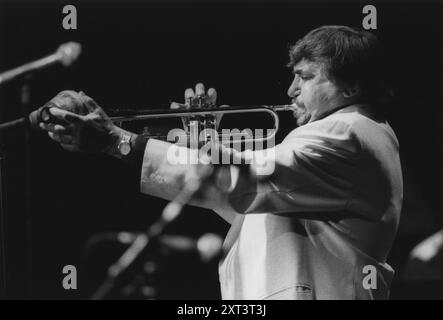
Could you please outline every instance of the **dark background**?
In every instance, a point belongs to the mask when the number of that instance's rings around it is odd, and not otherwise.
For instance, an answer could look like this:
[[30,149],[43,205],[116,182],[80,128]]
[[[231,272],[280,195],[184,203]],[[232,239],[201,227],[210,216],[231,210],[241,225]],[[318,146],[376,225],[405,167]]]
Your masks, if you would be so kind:
[[[361,26],[363,3],[281,1],[201,2],[179,1],[60,2],[0,1],[0,72],[52,53],[61,44],[68,41],[79,41],[84,48],[79,60],[69,70],[57,65],[30,78],[32,105],[37,108],[64,89],[83,90],[105,108],[167,108],[171,100],[182,101],[184,89],[200,81],[218,90],[218,103],[234,105],[279,104],[288,102],[286,91],[292,79],[286,65],[289,45],[315,27],[331,24]],[[4,225],[7,298],[45,298],[68,299],[87,298],[103,275],[104,268],[123,251],[123,246],[111,243],[96,245],[85,253],[88,239],[103,232],[144,231],[158,216],[167,202],[138,193],[137,174],[115,160],[99,155],[72,154],[65,151],[41,133],[32,134],[30,154],[24,151],[24,134],[20,129],[2,134],[5,157],[3,169],[7,203]],[[378,35],[390,58],[397,100],[389,112],[389,119],[400,141],[405,186],[405,198],[400,229],[389,260],[397,273],[392,290],[392,298],[437,298],[442,291],[432,283],[424,287],[402,281],[401,273],[412,246],[443,227],[441,178],[442,146],[441,140],[443,51],[442,47],[443,7],[439,2],[376,2],[378,17]],[[165,288],[164,298],[219,298],[216,264],[202,267],[187,257],[176,257],[167,263],[161,285]],[[209,231],[224,236],[229,226],[214,213],[187,206],[182,216],[167,229],[168,233],[197,238]],[[20,96],[21,80],[0,87],[0,113],[2,122],[21,116]],[[65,291],[62,286],[62,268],[66,265],[77,265],[79,290]],[[62,9],[65,4],[75,4],[78,15],[78,30],[64,30]],[[283,117],[280,138],[295,125],[289,117]],[[26,212],[26,177],[30,178],[28,219]],[[246,126],[254,127],[253,119],[247,118]],[[188,282],[179,283],[179,278],[186,278]]]

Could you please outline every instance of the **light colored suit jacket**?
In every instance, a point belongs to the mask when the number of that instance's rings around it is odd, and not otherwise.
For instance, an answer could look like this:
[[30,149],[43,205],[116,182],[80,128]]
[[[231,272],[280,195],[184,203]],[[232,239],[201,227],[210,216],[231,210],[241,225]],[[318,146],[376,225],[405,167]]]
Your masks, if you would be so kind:
[[[363,105],[354,105],[295,129],[278,145],[273,148],[275,164],[274,172],[267,179],[257,179],[243,169],[237,177],[232,177],[231,188],[220,190],[215,182],[207,183],[202,198],[194,200],[193,204],[212,209],[232,224],[224,244],[225,254],[220,264],[219,273],[223,299],[388,299],[390,284],[394,273],[386,260],[397,230],[402,202],[402,177],[397,138],[387,122],[377,121],[367,114]],[[171,200],[180,190],[187,176],[192,173],[191,165],[172,165],[166,158],[170,144],[150,139],[146,148],[141,179],[141,192]]]

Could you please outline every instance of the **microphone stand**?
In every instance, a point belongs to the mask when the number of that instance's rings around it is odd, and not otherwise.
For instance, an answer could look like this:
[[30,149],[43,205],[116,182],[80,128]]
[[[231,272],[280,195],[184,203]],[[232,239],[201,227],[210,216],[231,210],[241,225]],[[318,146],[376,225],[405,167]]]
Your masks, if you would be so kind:
[[[32,228],[32,179],[31,175],[32,171],[32,156],[33,158],[32,149],[32,134],[30,126],[25,126],[24,136],[25,135],[24,147],[25,153],[24,174],[25,178],[24,185],[24,203],[25,207],[24,209],[26,254],[26,273],[27,277],[26,286],[26,291],[29,298],[32,298],[32,278],[33,263]],[[20,97],[23,113],[23,114],[28,115],[31,111],[31,89],[30,84],[31,74],[26,76],[21,88]]]
[[[0,124],[0,134],[6,129],[14,128],[26,123],[31,110],[31,100],[30,79],[33,73],[53,65],[60,63],[66,67],[70,66],[78,57],[81,52],[81,44],[73,42],[68,42],[60,46],[55,53],[7,71],[0,73],[0,85],[7,82],[15,80],[24,79],[20,92],[20,100],[25,117],[15,120]],[[31,168],[32,162],[31,137],[30,126],[25,126],[25,210],[24,217],[25,221],[26,243],[26,272],[27,276],[26,283],[26,292],[30,298],[32,294],[32,266],[33,262],[32,255],[32,226],[31,203],[32,198],[31,191]],[[6,279],[5,226],[7,203],[5,187],[5,177],[3,168],[6,161],[4,150],[3,142],[0,135],[0,239],[0,297],[6,297]]]
[[161,216],[153,225],[149,227],[145,233],[140,233],[135,239],[130,246],[117,261],[108,268],[106,281],[95,291],[90,300],[98,300],[105,299],[114,288],[121,277],[135,261],[139,259],[149,246],[149,244],[158,238],[164,232],[165,228],[181,214],[183,208],[199,190],[204,181],[211,176],[213,170],[212,166],[199,165],[201,170],[197,170],[195,176],[189,179],[179,193],[173,200],[169,202],[162,212]]
[[[32,179],[31,175],[32,157],[32,135],[30,126],[24,126],[24,200],[24,211],[25,249],[24,248],[26,265],[25,274],[25,292],[29,299],[32,295],[32,268],[33,264],[32,235]],[[7,267],[6,258],[6,229],[5,225],[7,217],[7,194],[6,190],[7,182],[4,168],[7,163],[4,140],[2,134],[7,129],[15,128],[27,123],[27,118],[23,117],[15,120],[0,124],[0,260],[0,297],[7,298],[7,294],[6,271]],[[31,95],[30,82],[32,74],[28,73],[23,78],[23,82],[20,88],[20,103],[22,108],[23,114],[28,115],[31,110]]]
[[32,267],[33,263],[32,254],[32,216],[31,212],[32,206],[32,195],[31,191],[32,181],[31,177],[32,157],[32,135],[31,128],[28,117],[31,111],[31,91],[30,86],[31,74],[26,74],[23,78],[24,83],[20,87],[20,102],[23,112],[26,116],[8,122],[0,123],[0,297],[7,298],[6,283],[6,230],[7,208],[6,170],[4,169],[7,164],[6,149],[4,139],[2,135],[5,131],[23,126],[24,128],[24,166],[24,210],[26,254],[26,274],[25,278],[26,282],[26,291],[29,297],[32,295]]
[[2,132],[0,132],[0,298],[4,300],[7,296],[6,269],[6,240],[5,229],[6,231],[5,222],[6,222],[7,198],[5,186],[5,172],[4,168],[6,163],[5,148],[3,139]]

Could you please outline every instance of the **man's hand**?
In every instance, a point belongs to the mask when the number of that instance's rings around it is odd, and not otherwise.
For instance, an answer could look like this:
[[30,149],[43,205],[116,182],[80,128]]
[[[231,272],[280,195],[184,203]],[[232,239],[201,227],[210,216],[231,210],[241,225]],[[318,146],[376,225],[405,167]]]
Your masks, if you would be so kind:
[[71,110],[68,105],[57,106],[49,109],[52,116],[57,119],[57,123],[40,123],[40,127],[48,132],[49,137],[60,144],[65,149],[71,151],[78,151],[94,153],[110,153],[112,148],[120,136],[122,129],[118,128],[109,118],[100,106],[91,98],[80,92],[77,98],[81,100],[87,113],[84,115],[74,113],[66,110]]
[[73,113],[81,115],[85,115],[89,113],[89,112],[85,105],[82,97],[84,94],[81,90],[79,94],[78,92],[71,90],[65,90],[60,92],[45,105],[47,105],[69,111]]
[[[186,110],[191,108],[216,108],[217,94],[216,89],[212,88],[208,89],[206,93],[204,83],[197,83],[195,87],[195,91],[191,88],[187,88],[184,93],[185,101],[185,105],[174,102],[170,104],[170,109],[184,109]],[[183,121],[184,128],[187,129],[189,124],[190,118],[184,116]],[[217,127],[221,120],[222,115],[217,115],[216,119]],[[201,102],[204,105],[200,105]],[[220,107],[226,107],[225,105]]]
[[195,87],[195,91],[191,88],[186,89],[184,94],[185,100],[185,104],[184,106],[178,103],[172,102],[170,106],[171,109],[178,109],[182,108],[189,109],[193,104],[197,98],[202,98],[206,105],[210,107],[216,107],[217,93],[214,88],[210,88],[206,94],[205,87],[203,83],[198,83]]

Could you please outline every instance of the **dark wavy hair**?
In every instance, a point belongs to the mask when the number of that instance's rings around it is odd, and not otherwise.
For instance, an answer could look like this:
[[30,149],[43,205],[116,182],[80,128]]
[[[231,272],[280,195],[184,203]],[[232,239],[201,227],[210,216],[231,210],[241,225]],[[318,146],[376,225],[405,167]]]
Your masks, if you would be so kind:
[[379,102],[381,100],[394,97],[390,86],[386,61],[378,40],[376,36],[370,32],[361,29],[344,26],[322,26],[311,31],[290,47],[289,55],[290,59],[288,66],[291,68],[303,59],[314,62],[318,62],[322,64],[326,72],[329,79],[339,84],[350,85],[359,85],[368,97]]

